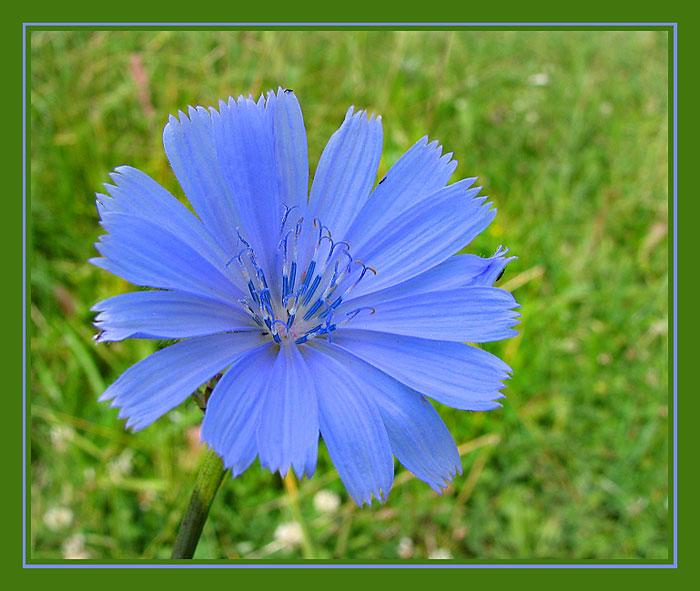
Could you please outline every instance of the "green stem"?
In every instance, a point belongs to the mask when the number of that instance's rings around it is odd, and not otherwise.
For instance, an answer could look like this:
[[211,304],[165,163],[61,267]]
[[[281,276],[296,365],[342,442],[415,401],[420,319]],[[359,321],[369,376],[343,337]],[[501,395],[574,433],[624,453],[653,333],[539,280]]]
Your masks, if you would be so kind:
[[298,489],[295,476],[291,468],[283,479],[284,485],[288,495],[289,501],[289,505],[294,520],[298,522],[302,531],[302,545],[303,555],[305,559],[311,559],[316,558],[316,553],[309,530],[308,526],[305,520],[304,520],[298,493]]
[[208,515],[213,500],[226,472],[221,458],[211,449],[207,449],[207,453],[197,476],[190,502],[182,521],[174,546],[171,559],[189,559],[193,557],[198,542]]

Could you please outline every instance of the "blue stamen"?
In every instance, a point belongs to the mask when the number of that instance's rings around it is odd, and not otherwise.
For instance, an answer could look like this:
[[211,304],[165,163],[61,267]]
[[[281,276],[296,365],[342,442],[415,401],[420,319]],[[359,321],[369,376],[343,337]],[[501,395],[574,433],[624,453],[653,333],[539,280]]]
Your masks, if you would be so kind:
[[324,302],[326,306],[327,317],[325,323],[325,331],[329,337],[329,342],[332,343],[332,333],[331,322],[333,314],[332,310],[325,300]]
[[286,259],[288,250],[288,246],[287,243],[289,235],[293,232],[290,229],[280,240],[278,243],[278,250],[283,250],[285,259]]
[[372,307],[368,306],[365,306],[358,308],[350,312],[346,313],[346,320],[350,320],[356,316],[362,311],[367,309],[371,311],[370,315],[374,314],[376,311],[376,309]]
[[303,286],[305,291],[307,289],[316,266],[316,261],[312,260],[310,263],[305,276],[304,279],[302,286]]
[[[297,288],[297,276],[300,272],[298,257],[299,238],[303,228],[303,216],[299,216],[292,230],[288,228],[291,212],[299,206],[289,207],[285,205],[281,223],[278,250],[282,251],[282,272],[280,293],[271,293],[265,274],[250,243],[236,230],[242,249],[226,263],[226,268],[236,259],[251,296],[240,300],[239,304],[253,319],[258,326],[267,328],[275,342],[281,343],[278,324],[285,327],[284,338],[299,330],[295,325],[297,317],[303,318],[304,324],[316,317],[320,322],[296,339],[294,343],[301,344],[315,337],[328,334],[328,342],[333,342],[332,332],[365,310],[375,313],[375,309],[369,306],[361,307],[346,313],[342,322],[333,323],[334,312],[347,298],[348,293],[371,271],[376,275],[376,271],[360,261],[355,261],[350,253],[350,245],[344,241],[334,241],[328,228],[322,224],[318,218],[314,218],[313,226],[318,229],[318,240]],[[294,243],[290,246],[289,237],[294,232]],[[323,243],[324,239],[329,241],[327,253]],[[322,257],[321,250],[326,254],[320,265],[318,260]],[[352,263],[360,264],[362,269],[356,269]],[[278,314],[286,318],[286,322],[278,318]]]
[[347,256],[349,260],[345,272],[347,273],[351,272],[352,265],[353,261],[352,257],[348,251],[344,251],[343,254]]
[[273,319],[275,316],[274,311],[272,307],[269,289],[265,288],[259,292],[261,302],[263,306],[268,312]]
[[321,276],[317,275],[314,280],[311,286],[302,303],[304,305],[308,304],[308,303],[316,290],[321,280]]
[[[330,305],[330,309],[333,310],[339,306],[342,301],[342,296],[340,296]],[[328,310],[324,310],[320,315],[319,313],[319,318],[323,318],[328,314]]]
[[289,292],[293,291],[296,277],[297,267],[297,263],[292,261],[291,268],[289,279]]
[[331,247],[328,254],[326,262],[331,261],[330,260],[332,256],[333,252],[338,245],[344,245],[345,247],[344,251],[342,252],[347,253],[349,250],[350,246],[347,242],[343,241],[341,241],[333,242],[331,239]]
[[315,302],[315,303],[305,314],[303,318],[306,321],[313,317],[313,316],[317,310],[321,307],[322,303],[320,299]]
[[257,271],[257,276],[261,283],[265,289],[269,289],[265,278],[264,272],[258,266]]
[[329,292],[336,287],[336,283],[338,279],[339,275],[339,264],[337,260],[334,267],[334,270],[333,275],[326,290],[326,294],[327,296]]
[[[318,240],[319,244],[323,238],[327,238],[332,240],[332,234],[329,228],[323,225],[318,218],[314,218],[313,222],[313,226],[319,228],[319,236]],[[328,236],[323,236],[323,232],[324,229],[328,232]]]
[[285,204],[283,204],[285,211],[283,215],[281,225],[280,232],[281,234],[283,230],[287,221],[289,214],[295,209],[300,207],[297,205],[295,205],[290,208]]
[[309,330],[301,337],[295,341],[296,344],[300,344],[307,341],[310,337],[314,336],[317,333],[323,328],[321,324],[320,324]]
[[253,283],[249,278],[248,285],[249,290],[251,294],[251,295],[256,303],[259,304],[260,302],[257,292]]
[[359,260],[354,262],[357,264],[361,264],[363,268],[360,276],[357,280],[358,284],[362,279],[368,270],[371,270],[374,274],[376,277],[377,273],[375,269],[371,267],[366,265],[360,261]]
[[239,239],[247,248],[248,249],[252,250],[252,248],[250,244],[243,238],[238,227],[236,229],[237,236]]

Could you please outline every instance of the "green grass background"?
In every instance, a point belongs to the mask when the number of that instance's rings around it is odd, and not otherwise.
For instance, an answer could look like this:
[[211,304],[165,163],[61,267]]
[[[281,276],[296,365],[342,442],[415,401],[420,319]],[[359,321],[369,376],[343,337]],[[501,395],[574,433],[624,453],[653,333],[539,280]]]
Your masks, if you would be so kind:
[[[192,104],[210,105],[231,94],[255,94],[280,85],[294,89],[304,109],[312,171],[326,141],[351,103],[381,113],[384,121],[383,173],[422,134],[440,139],[461,163],[453,179],[477,175],[499,210],[495,223],[466,250],[488,256],[501,243],[519,256],[499,282],[523,304],[519,338],[487,346],[515,369],[502,410],[472,414],[438,408],[461,448],[464,472],[441,498],[400,468],[388,503],[358,510],[349,500],[322,445],[316,477],[299,483],[297,505],[278,478],[255,465],[237,480],[225,479],[195,557],[295,559],[304,557],[362,559],[425,558],[439,553],[461,559],[665,559],[668,555],[668,51],[665,31],[359,31],[36,31],[31,34],[31,528],[31,558],[50,559],[76,555],[97,559],[167,558],[202,455],[196,431],[202,414],[191,400],[137,435],[125,431],[114,410],[95,399],[125,369],[154,350],[158,343],[134,341],[95,346],[89,308],[94,302],[130,289],[127,283],[85,263],[100,232],[93,200],[112,167],[128,163],[146,172],[179,197],[183,197],[162,150],[161,133],[168,114]],[[309,543],[285,546],[274,535],[280,524],[302,519]],[[322,488],[340,495],[341,505],[329,514],[319,511],[312,500]]]

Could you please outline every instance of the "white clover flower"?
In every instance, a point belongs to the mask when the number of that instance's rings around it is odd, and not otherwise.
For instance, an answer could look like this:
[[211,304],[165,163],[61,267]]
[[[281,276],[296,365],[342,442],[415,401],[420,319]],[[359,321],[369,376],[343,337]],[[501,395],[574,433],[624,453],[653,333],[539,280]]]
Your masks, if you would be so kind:
[[408,559],[413,556],[414,544],[412,539],[408,537],[402,537],[399,541],[397,552],[399,557],[403,559]]
[[302,540],[302,530],[300,524],[297,522],[287,522],[279,525],[276,529],[274,535],[276,541],[285,549],[290,550],[300,545]]
[[133,452],[131,449],[125,449],[122,453],[109,463],[107,469],[108,473],[112,479],[116,480],[131,473],[132,468]]
[[86,551],[84,546],[85,542],[85,538],[83,534],[75,534],[66,539],[62,546],[63,555],[65,559],[86,559],[90,557]]
[[429,554],[428,559],[451,559],[453,558],[452,554],[449,549],[443,548],[437,548]]
[[549,73],[542,72],[531,75],[528,79],[529,84],[533,86],[545,86],[549,85],[550,79]]
[[72,522],[73,514],[71,510],[65,507],[53,507],[44,514],[44,523],[47,527],[49,529],[53,531],[57,531],[66,527]]
[[74,434],[72,429],[64,425],[56,425],[50,429],[49,436],[54,450],[58,452],[62,452],[66,450],[69,442],[73,439]]
[[316,510],[320,513],[332,513],[336,511],[340,504],[340,500],[339,496],[331,491],[325,490],[321,490],[313,497],[313,504]]

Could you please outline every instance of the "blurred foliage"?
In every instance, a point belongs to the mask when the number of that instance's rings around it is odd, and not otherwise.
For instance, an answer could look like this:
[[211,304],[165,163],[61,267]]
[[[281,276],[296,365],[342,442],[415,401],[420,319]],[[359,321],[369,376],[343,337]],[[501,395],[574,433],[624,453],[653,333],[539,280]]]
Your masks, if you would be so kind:
[[[161,146],[161,132],[168,115],[191,104],[211,105],[230,94],[258,93],[280,85],[294,89],[304,108],[312,171],[327,139],[352,104],[382,113],[386,132],[381,174],[416,140],[428,131],[461,161],[454,179],[476,174],[500,211],[494,224],[467,249],[485,256],[503,242],[518,257],[498,284],[514,292],[524,312],[520,338],[487,346],[515,368],[503,409],[483,414],[438,408],[463,451],[464,472],[442,498],[397,466],[397,480],[387,503],[360,510],[351,504],[322,445],[317,475],[291,496],[279,477],[254,466],[239,479],[224,481],[198,549],[196,557],[302,558],[423,558],[442,555],[463,559],[541,559],[666,558],[668,554],[668,147],[667,36],[666,32],[482,31],[438,32],[348,31],[144,31],[34,31],[31,38],[31,543],[33,558],[167,558],[201,455],[197,429],[202,414],[191,400],[140,433],[127,433],[113,408],[95,401],[106,385],[159,344],[135,341],[95,346],[90,305],[130,288],[125,282],[85,263],[100,232],[93,200],[112,167],[128,163],[144,171],[182,198]],[[311,550],[281,526],[300,517],[311,537]],[[320,502],[318,492],[338,494],[341,506]]]

